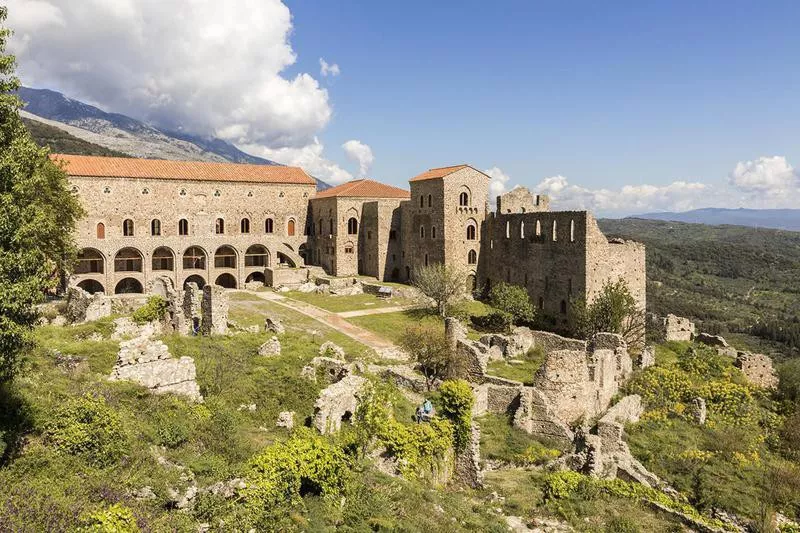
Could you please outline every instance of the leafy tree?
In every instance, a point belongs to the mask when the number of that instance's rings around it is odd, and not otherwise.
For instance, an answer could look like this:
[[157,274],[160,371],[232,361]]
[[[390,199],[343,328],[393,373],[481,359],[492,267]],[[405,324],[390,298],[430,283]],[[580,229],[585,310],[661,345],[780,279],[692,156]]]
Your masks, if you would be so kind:
[[441,316],[445,318],[449,306],[464,296],[466,291],[466,276],[459,268],[438,263],[417,269],[414,274],[412,283],[421,293],[434,301]]
[[463,450],[469,442],[471,435],[472,410],[475,400],[473,392],[469,383],[461,379],[445,381],[441,386],[440,390],[442,409],[442,414],[454,423],[454,446],[456,450]]
[[642,347],[644,342],[645,327],[644,310],[637,307],[637,302],[630,292],[625,279],[621,278],[616,282],[607,282],[603,287],[600,293],[588,304],[582,299],[575,300],[571,303],[570,310],[571,321],[575,333],[582,338],[588,338],[597,333],[602,332],[621,334],[630,347]]
[[526,290],[522,287],[501,282],[492,287],[489,294],[489,302],[491,306],[512,315],[516,323],[533,321],[535,316],[534,307]]
[[[66,261],[74,255],[73,232],[75,222],[83,214],[77,198],[69,192],[66,174],[49,159],[47,150],[36,145],[19,117],[20,101],[15,94],[20,84],[15,75],[15,57],[4,52],[10,30],[0,27],[0,382],[10,380],[18,369],[20,353],[29,346],[31,329],[36,318],[34,305],[42,300],[45,291],[54,289],[59,284],[59,273],[65,271]],[[0,24],[6,20],[7,8],[0,6]]]
[[423,326],[415,326],[407,329],[400,339],[400,345],[419,365],[426,378],[426,383],[429,391],[437,379],[444,379],[458,374],[459,362],[448,343],[441,327]]

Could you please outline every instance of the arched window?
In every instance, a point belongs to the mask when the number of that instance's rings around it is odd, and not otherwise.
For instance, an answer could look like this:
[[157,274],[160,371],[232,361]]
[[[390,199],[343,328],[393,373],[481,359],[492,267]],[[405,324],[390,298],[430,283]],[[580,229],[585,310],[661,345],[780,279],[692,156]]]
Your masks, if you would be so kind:
[[267,218],[265,221],[265,233],[270,234],[274,233],[274,223],[272,218]]
[[575,222],[573,218],[570,222],[570,242],[575,242]]
[[154,218],[151,222],[151,235],[154,236],[160,236],[161,234],[161,225],[160,220]]
[[356,218],[352,217],[348,219],[348,234],[351,235],[356,235],[358,232],[358,222]]
[[461,192],[459,196],[459,206],[460,206],[464,207],[469,205],[469,196],[467,192]]
[[214,268],[236,268],[236,259],[237,259],[235,250],[229,246],[223,246],[218,248],[214,255]]
[[524,221],[521,221],[520,224],[520,238],[523,239],[525,238],[525,225]]
[[104,239],[105,237],[105,225],[101,222],[97,224],[96,229],[96,233],[97,239]]
[[466,236],[467,240],[476,240],[476,228],[475,224],[471,223],[470,222],[467,226],[466,231]]
[[186,219],[180,219],[178,225],[178,232],[180,236],[185,236],[189,235],[189,227],[188,220]]
[[424,206],[424,196],[421,195],[420,198],[420,207],[423,208]]
[[123,222],[123,236],[134,236],[134,222],[130,219],[125,219]]
[[557,241],[557,221],[555,220],[553,220],[552,227],[552,241]]
[[345,244],[344,251],[345,254],[353,254],[354,252],[354,245],[351,243],[349,242]]
[[436,228],[434,225],[431,230],[431,238],[434,239],[436,238]]
[[287,226],[287,235],[290,236],[295,236],[295,230],[296,232],[295,225],[295,220],[293,219],[289,219]]
[[506,221],[505,230],[505,236],[508,240],[510,237],[511,232],[510,227],[510,220],[508,220]]
[[475,250],[470,250],[468,253],[468,264],[472,265],[476,264],[477,260],[477,254]]
[[560,310],[561,314],[567,314],[567,303],[565,300],[561,300],[560,305]]
[[215,222],[215,233],[218,234],[224,234],[225,232],[225,224],[224,219],[220,218],[217,218]]
[[85,248],[77,253],[77,262],[74,274],[104,273],[104,258],[101,253],[96,250],[89,248]]
[[247,218],[243,218],[241,221],[240,226],[240,230],[242,234],[249,234],[250,232],[250,220]]
[[536,236],[539,237],[541,236],[541,224],[539,220],[536,221],[535,232]]
[[245,267],[264,267],[269,266],[269,252],[263,245],[252,245],[245,251]]
[[318,233],[321,237],[323,234],[323,220],[320,218],[318,222]]
[[170,271],[174,270],[174,256],[170,248],[160,247],[153,252],[152,259],[152,271]]
[[420,226],[420,238],[425,238],[425,230],[424,226]]
[[114,264],[115,272],[142,272],[142,254],[137,250],[133,248],[123,248],[116,254]]
[[206,268],[206,254],[202,249],[196,246],[192,246],[185,251],[183,255],[183,269],[188,270],[194,269],[203,270]]
[[429,194],[427,198],[428,200],[428,207],[432,207],[432,195]]
[[329,235],[333,235],[334,233],[334,222],[332,218],[330,218],[329,221]]

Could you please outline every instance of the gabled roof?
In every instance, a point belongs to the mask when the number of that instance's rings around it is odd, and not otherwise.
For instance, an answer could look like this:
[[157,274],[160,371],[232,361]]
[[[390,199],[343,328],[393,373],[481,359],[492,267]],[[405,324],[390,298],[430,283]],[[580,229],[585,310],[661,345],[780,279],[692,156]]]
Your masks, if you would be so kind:
[[358,179],[321,191],[316,194],[315,198],[346,197],[369,198],[378,198],[407,199],[411,197],[409,191],[368,179]]
[[265,183],[300,184],[316,185],[316,181],[298,167],[283,166],[208,162],[161,160],[111,157],[51,154],[51,159],[65,162],[64,171],[71,176],[133,178],[149,178],[153,179]]
[[[442,178],[464,168],[474,168],[466,164],[461,164],[461,165],[433,168],[414,177],[409,180],[411,182]],[[483,172],[480,173],[485,175]]]

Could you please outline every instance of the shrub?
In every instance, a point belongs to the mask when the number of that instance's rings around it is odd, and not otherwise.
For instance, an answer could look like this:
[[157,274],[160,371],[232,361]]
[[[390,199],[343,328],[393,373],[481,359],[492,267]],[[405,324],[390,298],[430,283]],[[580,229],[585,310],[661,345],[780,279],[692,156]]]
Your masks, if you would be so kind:
[[489,302],[492,307],[510,314],[516,323],[525,322],[533,322],[535,315],[534,308],[526,289],[522,287],[501,282],[492,287],[489,294]]
[[573,325],[574,333],[582,338],[588,338],[599,332],[616,333],[622,335],[630,347],[637,347],[643,344],[645,336],[645,327],[644,310],[637,308],[637,301],[631,294],[625,280],[620,278],[616,283],[609,282],[604,285],[600,293],[589,303],[582,299],[572,300],[569,311],[570,321]]
[[145,305],[139,308],[133,313],[132,318],[134,322],[141,325],[153,321],[160,321],[164,316],[167,310],[167,302],[161,297],[157,295],[149,297]]
[[400,345],[419,365],[426,378],[427,385],[429,390],[436,379],[445,379],[457,372],[459,360],[450,348],[442,328],[431,326],[415,326],[407,329],[400,340]]
[[140,530],[137,524],[135,517],[130,509],[120,504],[114,504],[107,508],[93,513],[85,520],[86,525],[78,530],[82,533],[138,533]]
[[448,418],[454,425],[454,433],[453,437],[455,450],[464,450],[471,437],[471,426],[472,408],[475,401],[471,386],[465,380],[450,380],[443,383],[440,388],[440,398],[442,406],[442,414]]
[[343,451],[326,438],[317,434],[308,428],[298,428],[286,442],[273,444],[251,460],[246,478],[247,487],[240,492],[246,505],[251,511],[256,523],[269,523],[270,518],[282,513],[286,505],[299,505],[301,496],[308,494],[313,494],[332,499],[342,493],[349,478],[349,464]]
[[800,404],[800,358],[793,358],[781,364],[778,368],[779,382],[778,391],[781,397],[787,401]]
[[471,321],[476,328],[483,331],[498,333],[507,333],[513,324],[513,315],[501,310],[496,310],[484,315],[471,317]]
[[466,274],[456,267],[446,265],[442,263],[437,263],[429,266],[425,266],[415,270],[413,276],[412,283],[421,293],[435,302],[439,314],[443,317],[447,316],[447,311],[449,306],[465,296],[466,292]]
[[56,409],[51,420],[46,425],[44,431],[45,439],[59,451],[68,454],[81,456],[90,462],[99,466],[107,465],[118,459],[127,449],[128,441],[118,414],[107,405],[104,397],[94,397],[88,394],[83,397],[71,400],[64,405]]

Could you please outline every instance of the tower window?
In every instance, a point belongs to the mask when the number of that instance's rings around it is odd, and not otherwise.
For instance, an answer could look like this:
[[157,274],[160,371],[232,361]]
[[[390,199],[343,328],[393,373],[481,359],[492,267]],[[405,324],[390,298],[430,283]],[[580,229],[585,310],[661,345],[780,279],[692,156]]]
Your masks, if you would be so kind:
[[160,220],[154,218],[151,222],[151,235],[154,236],[160,236],[161,234],[161,227]]
[[221,218],[217,218],[215,222],[215,233],[218,234],[224,234],[225,232],[225,224],[223,219]]
[[274,233],[274,223],[272,218],[267,218],[265,221],[265,233],[270,234]]
[[425,238],[425,230],[424,226],[420,226],[420,238]]
[[178,232],[180,236],[187,236],[189,233],[189,229],[188,220],[186,219],[180,219],[178,225]]
[[130,219],[125,219],[123,223],[123,236],[134,236],[134,222]]
[[477,260],[477,255],[475,250],[470,250],[468,253],[468,264],[472,265],[476,264]]
[[460,206],[464,207],[469,205],[469,196],[467,192],[461,192],[459,196],[459,206]]
[[250,232],[250,222],[248,218],[243,218],[241,221],[240,225],[240,229],[242,234],[249,234]]

